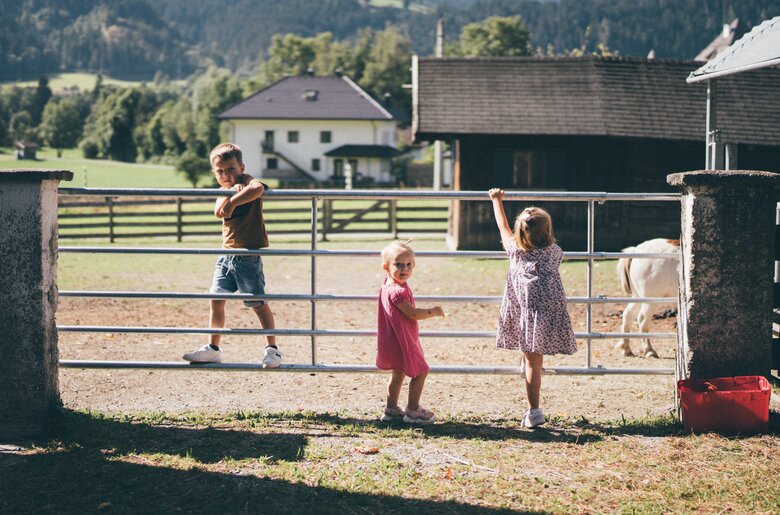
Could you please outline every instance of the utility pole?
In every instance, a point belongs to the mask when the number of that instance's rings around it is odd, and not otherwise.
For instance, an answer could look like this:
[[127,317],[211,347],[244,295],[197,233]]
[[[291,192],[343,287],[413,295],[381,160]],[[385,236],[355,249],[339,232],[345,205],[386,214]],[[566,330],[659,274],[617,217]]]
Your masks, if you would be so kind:
[[[442,174],[442,143],[439,139],[434,142],[434,156],[433,179],[433,187],[434,191],[439,191],[441,188]],[[442,15],[437,21],[435,57],[439,58],[443,57],[444,23],[444,19]]]

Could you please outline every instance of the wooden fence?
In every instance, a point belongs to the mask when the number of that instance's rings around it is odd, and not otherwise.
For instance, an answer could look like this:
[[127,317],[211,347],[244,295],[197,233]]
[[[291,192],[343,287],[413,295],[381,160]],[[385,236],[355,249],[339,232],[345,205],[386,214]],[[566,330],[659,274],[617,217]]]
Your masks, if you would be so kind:
[[[186,237],[220,235],[220,222],[213,214],[214,201],[199,198],[149,199],[131,199],[108,197],[96,201],[94,197],[61,197],[59,201],[59,239],[108,239],[109,243],[121,238],[174,238],[180,242]],[[376,233],[391,234],[395,237],[400,233],[447,233],[448,201],[395,200],[361,201],[339,200],[320,200],[318,207],[318,229],[323,241],[331,234],[356,233]],[[308,201],[276,201],[264,203],[264,215],[269,232],[277,234],[311,234],[311,205]]]

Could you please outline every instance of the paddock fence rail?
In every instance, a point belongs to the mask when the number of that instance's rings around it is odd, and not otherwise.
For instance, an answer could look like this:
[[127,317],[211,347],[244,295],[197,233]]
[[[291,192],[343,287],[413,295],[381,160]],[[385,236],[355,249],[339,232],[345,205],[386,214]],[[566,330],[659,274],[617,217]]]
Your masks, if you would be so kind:
[[[110,243],[129,238],[172,238],[181,243],[186,237],[199,237],[219,235],[220,222],[213,214],[213,202],[205,199],[178,196],[171,199],[139,198],[127,198],[118,195],[102,196],[89,195],[82,198],[66,199],[61,196],[58,208],[59,238],[63,240],[92,239],[107,239]],[[448,203],[435,200],[424,205],[417,201],[401,201],[390,199],[367,200],[360,205],[323,197],[319,202],[317,224],[321,241],[325,241],[330,234],[363,233],[376,233],[391,234],[395,237],[401,232],[443,234],[447,231]],[[264,217],[269,230],[275,234],[309,234],[311,230],[310,207],[306,202],[292,200],[271,203],[264,206]]]
[[[181,327],[57,325],[59,332],[106,333],[269,335],[310,337],[310,363],[285,364],[278,369],[263,369],[259,363],[229,363],[194,365],[182,362],[105,361],[95,360],[60,360],[60,366],[67,368],[130,368],[137,369],[216,370],[326,372],[381,372],[372,364],[321,364],[317,354],[319,337],[351,337],[376,335],[375,329],[344,330],[319,328],[317,305],[322,302],[377,302],[375,295],[335,295],[319,293],[317,286],[317,269],[320,260],[335,257],[380,256],[379,251],[318,249],[318,243],[322,237],[323,206],[332,206],[338,201],[362,201],[370,206],[391,205],[404,201],[438,202],[455,200],[488,202],[485,192],[457,192],[362,190],[269,190],[266,195],[274,200],[309,201],[310,249],[258,249],[179,248],[135,246],[59,246],[59,253],[117,254],[164,254],[306,256],[310,257],[310,289],[306,294],[271,294],[261,295],[164,292],[66,290],[58,292],[63,297],[174,299],[284,300],[309,302],[311,315],[309,328],[255,329]],[[583,260],[587,261],[586,296],[569,297],[566,302],[585,304],[585,332],[574,333],[577,338],[585,341],[584,364],[580,367],[545,367],[545,373],[584,375],[628,374],[672,375],[675,368],[610,368],[593,364],[592,340],[632,338],[676,339],[676,333],[607,333],[594,331],[592,308],[594,304],[640,302],[669,304],[677,302],[677,298],[660,298],[610,297],[593,294],[593,269],[595,261],[617,259],[621,257],[679,259],[677,255],[642,253],[600,252],[594,250],[596,206],[613,201],[662,201],[679,202],[679,195],[658,193],[551,192],[506,192],[505,202],[528,201],[583,202],[587,204],[587,249],[563,253],[566,260]],[[59,196],[98,197],[112,199],[131,197],[173,198],[177,204],[231,194],[223,190],[59,188]],[[431,373],[484,374],[518,374],[519,366],[431,366]],[[429,257],[505,259],[505,253],[498,251],[420,251],[415,253],[420,260]],[[456,296],[452,295],[432,296],[416,296],[420,302],[501,303],[501,297],[478,295]],[[454,331],[420,331],[422,338],[495,338],[495,331]]]

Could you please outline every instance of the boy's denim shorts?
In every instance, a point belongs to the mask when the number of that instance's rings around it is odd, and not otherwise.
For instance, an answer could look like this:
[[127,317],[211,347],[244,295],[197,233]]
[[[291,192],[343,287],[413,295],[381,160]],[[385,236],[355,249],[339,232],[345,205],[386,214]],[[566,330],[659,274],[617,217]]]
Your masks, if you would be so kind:
[[[215,267],[210,293],[233,293],[237,292],[255,295],[265,295],[265,281],[261,256],[227,255],[221,255],[217,260]],[[250,300],[244,301],[244,305],[250,308],[265,305],[264,300]]]

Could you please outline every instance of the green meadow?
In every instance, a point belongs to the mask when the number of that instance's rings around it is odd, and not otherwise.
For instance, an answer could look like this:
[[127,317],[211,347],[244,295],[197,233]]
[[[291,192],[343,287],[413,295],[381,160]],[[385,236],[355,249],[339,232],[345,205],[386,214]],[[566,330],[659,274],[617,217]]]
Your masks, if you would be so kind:
[[[33,168],[68,170],[74,173],[73,181],[60,183],[62,187],[138,188],[146,187],[153,188],[191,188],[190,183],[170,165],[139,164],[95,159],[84,159],[79,149],[66,149],[61,158],[56,157],[56,150],[45,148],[38,150],[38,160],[17,160],[14,149],[4,148],[0,150],[0,169]],[[203,182],[208,184],[210,179]]]
[[[74,89],[75,88],[84,91],[92,90],[95,86],[98,75],[90,73],[72,73],[67,73],[45,74],[49,81],[49,86],[53,92],[61,92]],[[141,81],[132,81],[116,79],[103,74],[103,84],[121,87],[132,87],[142,85]],[[0,87],[36,87],[39,79],[35,79],[9,82],[0,82]]]

